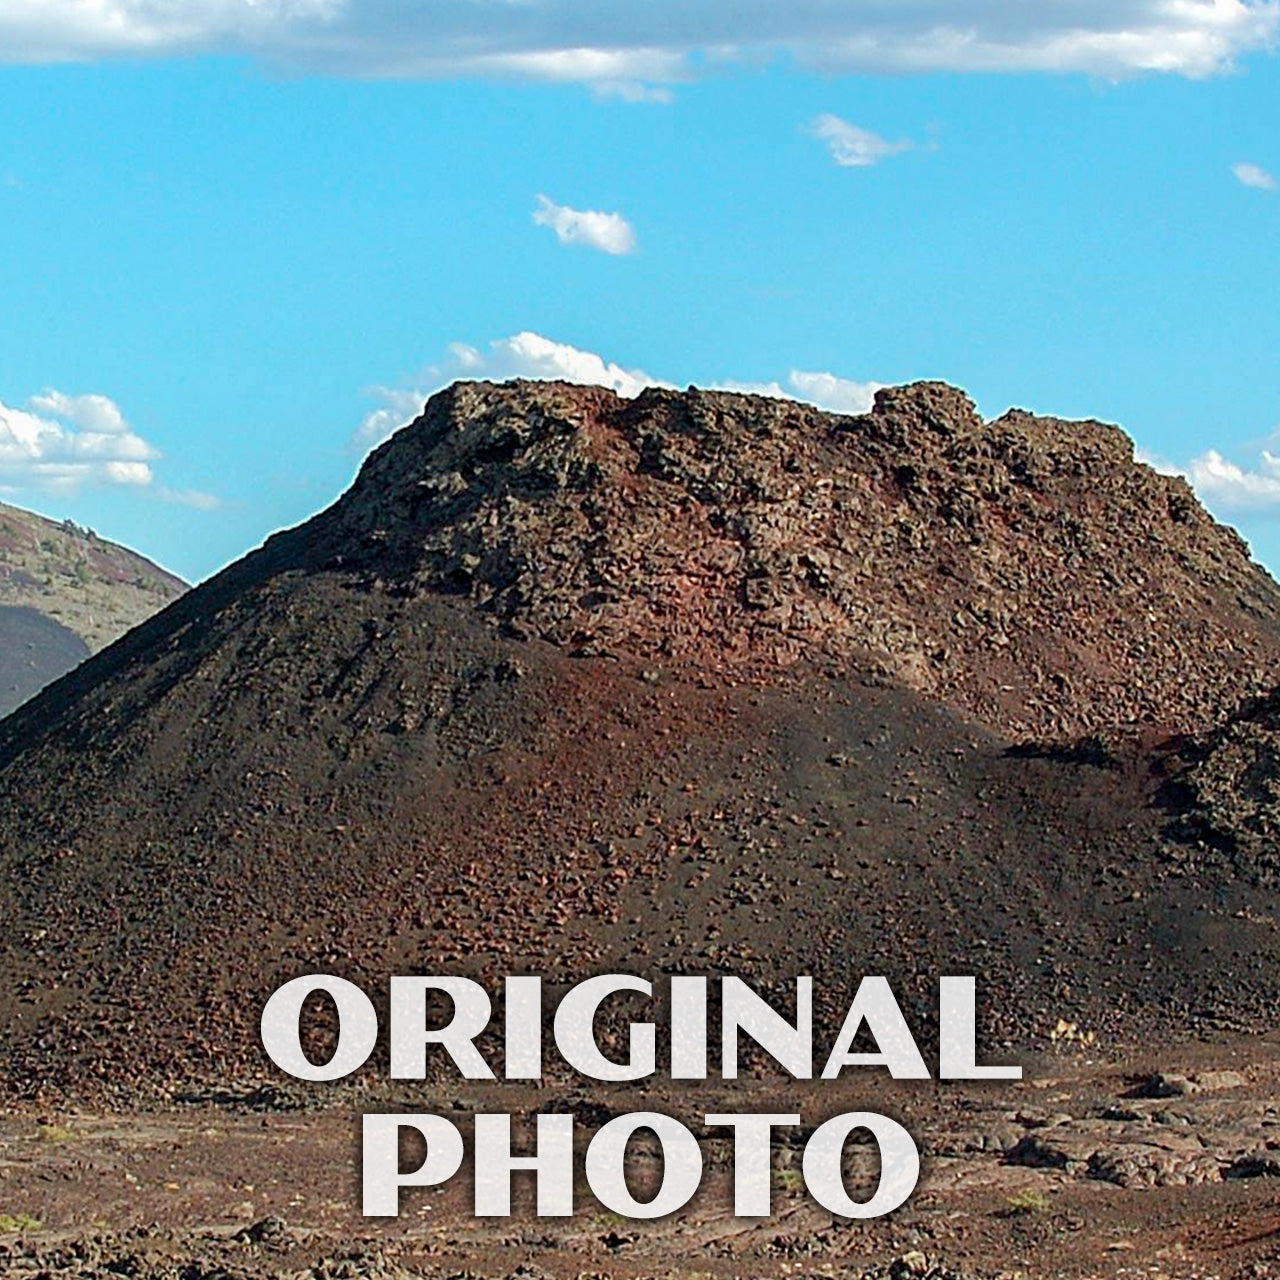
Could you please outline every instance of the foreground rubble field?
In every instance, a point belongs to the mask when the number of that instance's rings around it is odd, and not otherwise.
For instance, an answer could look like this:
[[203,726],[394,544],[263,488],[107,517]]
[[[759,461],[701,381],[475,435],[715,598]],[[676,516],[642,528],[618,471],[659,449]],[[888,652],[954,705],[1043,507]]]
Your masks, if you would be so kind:
[[[759,1222],[731,1217],[729,1140],[703,1141],[708,1178],[688,1209],[649,1224],[602,1212],[582,1188],[573,1220],[534,1218],[531,1185],[517,1183],[515,1218],[481,1220],[471,1216],[469,1167],[441,1189],[404,1192],[400,1219],[383,1223],[359,1217],[359,1112],[374,1103],[319,1110],[261,1110],[261,1096],[127,1117],[14,1111],[0,1119],[0,1274],[34,1280],[230,1280],[449,1277],[594,1278],[835,1276],[855,1280],[1128,1277],[1204,1280],[1280,1276],[1280,1037],[1214,1043],[1119,1063],[1094,1063],[1071,1049],[1029,1065],[1023,1082],[910,1087],[881,1082],[832,1085],[758,1084],[735,1105],[758,1110],[800,1109],[807,1125],[823,1113],[866,1103],[898,1115],[918,1138],[925,1158],[921,1186],[902,1211],[873,1223],[835,1221],[805,1196],[790,1146],[774,1145],[774,1216]],[[452,1088],[378,1100],[377,1107],[440,1111],[463,1127],[476,1110],[576,1110],[585,1137],[605,1116],[637,1106],[635,1093],[593,1088],[591,1110],[576,1093],[456,1084]],[[644,1106],[689,1118],[724,1103],[726,1088],[645,1092]],[[655,1175],[652,1154],[637,1152],[636,1178]],[[855,1158],[854,1170],[874,1178],[874,1168]]]

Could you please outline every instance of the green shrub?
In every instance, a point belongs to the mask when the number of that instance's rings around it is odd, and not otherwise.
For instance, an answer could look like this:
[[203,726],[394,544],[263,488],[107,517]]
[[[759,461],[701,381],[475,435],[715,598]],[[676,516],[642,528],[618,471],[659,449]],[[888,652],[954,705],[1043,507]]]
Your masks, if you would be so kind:
[[44,1224],[39,1220],[25,1213],[16,1214],[0,1213],[0,1234],[10,1234],[40,1230]]

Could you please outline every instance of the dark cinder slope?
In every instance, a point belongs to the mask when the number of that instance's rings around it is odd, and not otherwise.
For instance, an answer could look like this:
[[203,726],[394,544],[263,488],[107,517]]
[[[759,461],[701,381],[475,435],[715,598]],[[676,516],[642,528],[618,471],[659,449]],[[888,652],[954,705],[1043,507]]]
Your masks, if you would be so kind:
[[982,972],[989,1032],[1030,1048],[1064,1016],[1114,1038],[1269,1017],[1280,953],[1265,915],[1280,908],[1265,880],[1208,854],[1187,776],[1202,740],[1280,672],[1280,591],[1180,483],[1141,467],[1116,428],[1012,414],[984,424],[961,393],[933,383],[881,393],[873,414],[851,419],[761,397],[652,391],[629,403],[597,388],[460,383],[372,456],[347,496],[170,607],[0,725],[0,970],[0,1070],[10,1091],[112,1096],[246,1082],[266,1072],[255,1038],[260,1001],[284,978],[323,968],[381,990],[390,971],[537,971],[565,981],[600,968],[729,970],[769,983],[813,971],[837,999],[857,972],[888,972],[923,1020],[940,972]]
[[136,553],[111,543],[67,520],[61,523],[0,503],[0,717],[8,713],[94,652],[98,651],[185,591],[187,585]]
[[0,605],[0,716],[6,714],[89,656],[89,647],[82,638],[61,624],[28,607]]

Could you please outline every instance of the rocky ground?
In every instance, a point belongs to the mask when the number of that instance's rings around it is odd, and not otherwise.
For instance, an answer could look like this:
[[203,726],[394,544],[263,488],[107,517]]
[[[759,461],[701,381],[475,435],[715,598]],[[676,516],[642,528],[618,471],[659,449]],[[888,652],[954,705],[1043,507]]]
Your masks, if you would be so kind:
[[[466,1084],[378,1100],[393,1108],[447,1113],[465,1131],[472,1110],[579,1110],[584,1141],[604,1116],[644,1105],[689,1119],[726,1104],[740,1110],[799,1109],[806,1119],[866,1105],[897,1115],[917,1135],[925,1158],[921,1186],[905,1207],[887,1219],[863,1224],[834,1219],[807,1198],[793,1145],[775,1144],[772,1218],[758,1222],[731,1217],[731,1143],[702,1136],[708,1174],[695,1201],[669,1218],[642,1224],[604,1212],[581,1186],[573,1220],[531,1217],[531,1189],[518,1190],[513,1219],[479,1220],[470,1215],[470,1164],[444,1189],[403,1193],[401,1219],[377,1223],[358,1216],[358,1114],[347,1106],[280,1110],[281,1100],[239,1093],[127,1118],[75,1111],[11,1111],[0,1120],[0,1274],[52,1280],[217,1280],[508,1277],[841,1277],[847,1280],[1055,1280],[1141,1276],[1151,1280],[1243,1280],[1280,1275],[1280,1041],[1220,1039],[1167,1058],[1102,1061],[1069,1044],[1035,1059],[1022,1083],[910,1088],[859,1078],[856,1088],[756,1082],[738,1090],[710,1084],[677,1096],[659,1086],[639,1098],[616,1087],[592,1087],[590,1116],[576,1094]],[[641,1151],[633,1172],[643,1178],[650,1157]]]

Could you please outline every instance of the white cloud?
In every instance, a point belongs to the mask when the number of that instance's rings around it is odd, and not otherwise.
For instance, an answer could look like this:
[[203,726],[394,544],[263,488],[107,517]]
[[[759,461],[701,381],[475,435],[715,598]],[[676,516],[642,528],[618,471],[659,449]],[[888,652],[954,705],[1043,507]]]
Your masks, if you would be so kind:
[[[352,437],[354,447],[371,448],[414,420],[433,391],[458,379],[482,379],[497,381],[515,378],[562,381],[606,387],[629,399],[650,386],[674,388],[674,383],[660,379],[640,369],[625,367],[596,354],[526,330],[510,337],[492,341],[485,352],[464,343],[451,343],[445,361],[427,368],[412,388],[375,387],[371,393],[383,403],[365,417]],[[720,381],[706,384],[709,389],[803,400],[834,412],[860,413],[870,410],[879,382],[857,383],[828,373],[791,370],[785,388],[780,382],[746,382]]]
[[634,230],[624,217],[617,212],[582,211],[558,204],[540,193],[532,216],[535,224],[552,229],[561,244],[579,244],[613,255],[626,255],[635,251],[636,241]]
[[873,406],[875,394],[884,384],[873,382],[858,382],[838,377],[830,373],[793,370],[788,375],[786,386],[775,380],[767,382],[719,381],[708,384],[708,389],[803,401],[831,412],[855,415],[869,412]]
[[1238,182],[1247,187],[1265,191],[1274,191],[1277,187],[1277,181],[1273,175],[1259,165],[1249,162],[1241,162],[1232,166],[1232,172]]
[[608,387],[624,397],[633,397],[647,386],[668,385],[638,369],[626,369],[595,354],[527,331],[491,342],[487,353],[459,342],[449,344],[447,360],[427,368],[414,388],[375,387],[371,393],[384,403],[365,417],[353,436],[353,444],[362,448],[377,444],[415,419],[432,393],[457,379],[483,379],[498,381],[515,378],[554,380]]
[[793,370],[789,376],[789,382],[796,397],[810,402],[830,411],[854,415],[869,412],[873,405],[875,394],[884,384],[873,382],[858,382],[838,377],[830,373]]
[[788,391],[776,380],[766,382],[746,381],[729,379],[714,381],[707,384],[705,389],[747,395],[754,395],[784,399],[789,397]]
[[[474,52],[486,37],[479,35],[467,41],[469,48],[453,56],[442,55],[438,46],[403,59],[390,74],[405,77],[445,77],[459,74],[513,78],[588,85],[601,96],[613,96],[634,102],[670,102],[672,94],[667,86],[690,79],[684,52],[644,46],[628,47],[586,46],[510,49],[490,52]],[[526,4],[525,13],[531,15],[540,7],[551,17],[561,6],[561,0],[489,0],[497,4]]]
[[28,399],[26,408],[9,407],[0,401],[0,490],[16,495],[25,490],[74,492],[85,486],[119,487],[152,492],[163,501],[210,511],[219,505],[217,497],[198,491],[156,487],[152,463],[162,455],[130,426],[118,404],[102,394],[71,395],[51,388]]
[[618,0],[605,4],[568,0],[474,0],[452,3],[403,0],[0,0],[0,62],[54,62],[120,56],[177,56],[214,52],[257,55],[293,68],[344,75],[409,76],[509,76],[582,83],[643,99],[659,96],[707,62],[753,64],[779,53],[825,69],[859,72],[1081,72],[1115,78],[1148,71],[1203,77],[1229,69],[1240,56],[1270,46],[1280,22],[1276,0],[1038,0],[1034,3],[992,3],[988,0],[922,0],[893,4],[878,0],[738,0]]
[[116,404],[103,395],[71,396],[49,389],[29,401],[29,411],[0,404],[0,477],[9,487],[24,485],[72,490],[86,484],[142,487],[152,484],[153,474],[149,463],[161,455],[129,427]]
[[1280,456],[1265,448],[1260,451],[1256,465],[1251,470],[1229,460],[1216,450],[1208,450],[1189,462],[1186,475],[1200,497],[1210,509],[1226,514],[1280,514]]
[[552,340],[530,331],[525,331],[511,337],[492,342],[487,355],[461,344],[454,344],[451,351],[470,375],[493,379],[524,378],[568,381],[573,383],[604,386],[625,397],[633,397],[647,386],[669,385],[641,370],[625,368],[594,353]]
[[913,144],[907,140],[891,142],[875,133],[852,124],[835,115],[827,113],[817,117],[810,125],[810,132],[825,142],[836,164],[845,167],[868,167],[886,158],[910,150]]
[[1222,519],[1280,516],[1280,428],[1267,439],[1245,446],[1240,451],[1246,461],[1237,461],[1211,447],[1194,457],[1184,466],[1139,447],[1135,449],[1136,460],[1150,466],[1160,474],[1181,477],[1189,482],[1204,505]]
[[1280,7],[1268,0],[1117,0],[1113,3],[1077,3],[1072,0],[1041,0],[1034,4],[985,5],[978,11],[964,0],[929,0],[910,7],[911,17],[837,40],[815,54],[816,62],[834,69],[859,70],[995,72],[1080,72],[1117,79],[1141,73],[1174,73],[1197,79],[1230,70],[1241,54],[1272,47],[1280,21]]
[[129,428],[118,406],[108,397],[98,394],[72,396],[49,388],[44,393],[31,397],[29,402],[34,409],[54,416],[86,432],[104,434],[126,434]]

